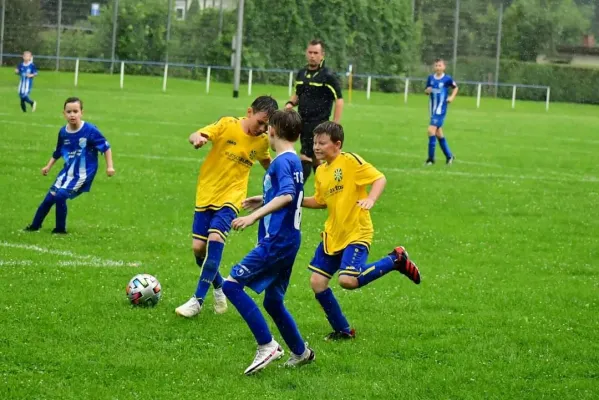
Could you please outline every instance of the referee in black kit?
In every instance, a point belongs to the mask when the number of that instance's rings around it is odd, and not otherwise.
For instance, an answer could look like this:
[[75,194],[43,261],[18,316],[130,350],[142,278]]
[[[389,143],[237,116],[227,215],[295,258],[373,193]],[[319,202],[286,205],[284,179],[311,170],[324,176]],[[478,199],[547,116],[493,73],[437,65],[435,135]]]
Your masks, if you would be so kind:
[[320,162],[314,157],[313,146],[313,132],[317,125],[329,120],[334,102],[335,108],[333,121],[339,124],[341,117],[344,103],[339,81],[332,71],[325,66],[324,58],[325,54],[325,46],[322,40],[311,40],[306,51],[308,65],[296,74],[296,92],[286,104],[286,110],[298,106],[298,110],[302,120],[301,147],[301,158],[305,182],[308,178],[312,169],[316,169]]

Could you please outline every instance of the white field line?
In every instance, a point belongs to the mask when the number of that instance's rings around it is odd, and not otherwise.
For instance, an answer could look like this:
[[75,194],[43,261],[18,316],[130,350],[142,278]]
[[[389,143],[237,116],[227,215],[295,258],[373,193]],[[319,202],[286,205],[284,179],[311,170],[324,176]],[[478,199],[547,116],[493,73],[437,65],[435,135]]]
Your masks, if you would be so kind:
[[45,254],[49,254],[64,257],[72,258],[76,261],[67,261],[59,262],[59,265],[72,266],[81,265],[103,267],[119,267],[123,266],[130,267],[138,267],[142,263],[137,261],[133,262],[128,262],[120,260],[116,260],[106,259],[90,255],[81,255],[69,251],[49,249],[35,245],[24,244],[20,243],[12,243],[4,241],[0,243],[0,247],[3,247],[17,249],[21,249],[25,251],[32,251]]

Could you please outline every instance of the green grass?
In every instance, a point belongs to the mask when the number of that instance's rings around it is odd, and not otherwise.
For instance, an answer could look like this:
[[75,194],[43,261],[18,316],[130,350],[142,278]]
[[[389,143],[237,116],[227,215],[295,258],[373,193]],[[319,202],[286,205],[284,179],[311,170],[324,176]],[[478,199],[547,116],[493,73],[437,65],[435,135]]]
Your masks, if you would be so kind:
[[[190,321],[175,317],[174,309],[192,295],[198,274],[189,246],[197,171],[206,150],[194,151],[187,142],[187,134],[225,114],[242,115],[251,100],[242,87],[242,99],[230,99],[231,85],[213,84],[211,95],[205,95],[203,82],[169,80],[168,93],[161,93],[161,78],[126,77],[124,90],[118,90],[118,76],[81,75],[79,88],[72,88],[72,74],[41,73],[32,95],[38,102],[38,113],[21,114],[12,71],[2,68],[0,88],[0,202],[2,206],[0,230],[0,398],[99,399],[161,398],[168,399],[214,398],[331,399],[554,398],[590,399],[599,397],[599,329],[598,308],[599,217],[598,108],[554,103],[547,114],[543,104],[519,102],[513,111],[509,102],[484,98],[479,111],[473,98],[458,97],[447,120],[446,133],[457,158],[454,166],[421,167],[426,155],[426,98],[413,95],[405,106],[401,95],[374,94],[369,103],[360,92],[345,109],[346,150],[357,152],[387,174],[387,189],[372,213],[376,233],[370,258],[374,260],[399,244],[405,245],[422,270],[423,282],[418,287],[396,273],[354,292],[333,288],[358,337],[353,342],[327,343],[321,339],[330,329],[309,287],[307,269],[326,215],[323,211],[305,210],[303,220],[304,238],[286,301],[304,336],[317,353],[317,362],[297,370],[270,367],[256,377],[241,376],[255,354],[253,338],[235,309],[219,317],[211,311],[212,298],[199,318]],[[73,94],[85,100],[85,119],[98,125],[112,143],[117,174],[113,179],[98,173],[92,192],[69,203],[68,237],[52,237],[53,211],[40,233],[25,233],[20,230],[28,224],[59,168],[43,178],[39,170],[50,157],[62,119],[62,101]],[[162,301],[155,309],[133,309],[125,299],[125,284],[140,271],[156,275],[164,289]],[[254,245],[254,230],[232,234],[220,270],[224,274]],[[255,86],[254,94],[271,93],[284,104],[287,88]],[[262,171],[258,165],[252,171],[249,194],[259,194]],[[110,259],[124,265],[106,267]]]

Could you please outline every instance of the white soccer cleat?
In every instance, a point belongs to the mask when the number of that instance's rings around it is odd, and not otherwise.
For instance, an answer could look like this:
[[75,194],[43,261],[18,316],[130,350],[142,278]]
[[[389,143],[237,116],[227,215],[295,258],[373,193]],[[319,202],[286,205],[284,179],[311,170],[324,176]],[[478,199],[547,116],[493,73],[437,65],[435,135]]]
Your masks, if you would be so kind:
[[190,318],[195,316],[199,314],[202,308],[198,300],[194,296],[184,304],[175,309],[176,314],[183,317]]
[[285,362],[284,367],[296,367],[313,362],[315,359],[315,354],[313,350],[309,348],[306,342],[306,349],[302,355],[297,355],[291,352],[291,357]]
[[224,314],[227,310],[228,306],[227,304],[227,300],[225,295],[223,292],[222,288],[217,288],[219,289],[214,289],[213,293],[214,295],[214,305],[213,305],[215,313],[220,314]]
[[278,343],[273,339],[271,342],[265,345],[259,345],[253,362],[244,372],[245,375],[250,375],[256,373],[264,368],[273,361],[280,359],[283,356],[284,352]]
[[32,112],[35,112],[36,111],[37,103],[35,100],[32,105]]

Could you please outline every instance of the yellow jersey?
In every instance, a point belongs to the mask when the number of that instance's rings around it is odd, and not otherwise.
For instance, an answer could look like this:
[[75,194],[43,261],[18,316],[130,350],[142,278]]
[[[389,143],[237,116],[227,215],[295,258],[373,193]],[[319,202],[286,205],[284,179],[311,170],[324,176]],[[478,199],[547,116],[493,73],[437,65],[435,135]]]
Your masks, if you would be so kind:
[[230,117],[223,117],[215,123],[197,131],[212,142],[212,147],[200,168],[197,184],[196,199],[196,211],[213,210],[228,206],[239,212],[243,200],[246,196],[250,170],[256,160],[270,160],[269,143],[267,135],[252,136],[245,133],[241,125],[241,119]]
[[346,153],[342,152],[331,164],[326,163],[319,166],[316,171],[315,178],[315,190],[314,199],[320,204],[327,205],[328,215],[322,235],[324,250],[326,254],[332,255],[344,250],[349,244],[362,244],[370,248],[374,231],[369,211],[363,209],[358,206],[357,201],[368,197],[367,186],[385,176],[355,153]]

